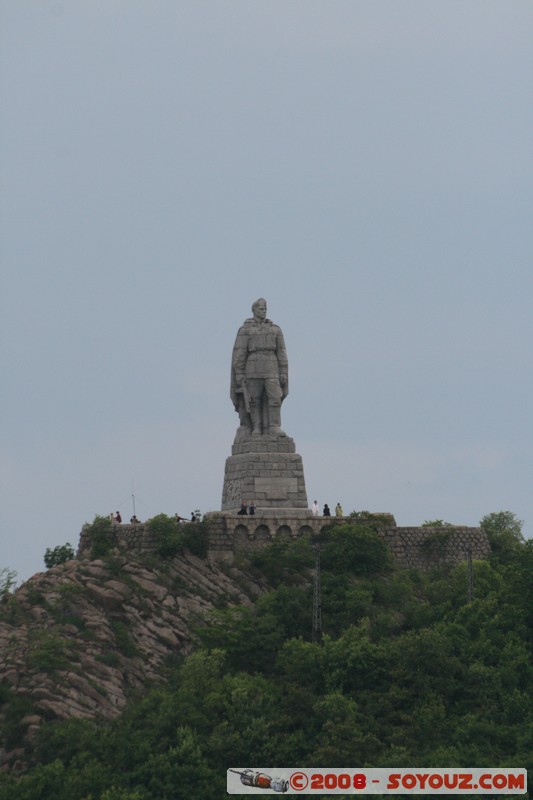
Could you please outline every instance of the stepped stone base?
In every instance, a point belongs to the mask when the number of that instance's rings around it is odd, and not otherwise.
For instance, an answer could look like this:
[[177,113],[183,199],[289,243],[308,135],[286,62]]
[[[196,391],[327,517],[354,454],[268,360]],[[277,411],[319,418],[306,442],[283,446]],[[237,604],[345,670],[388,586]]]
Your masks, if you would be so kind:
[[222,511],[237,511],[243,502],[248,505],[253,500],[257,508],[257,513],[262,514],[264,509],[307,509],[308,505],[305,484],[302,457],[296,453],[293,439],[285,435],[272,436],[265,435],[257,437],[248,436],[237,439],[232,448],[232,455],[226,460],[224,484],[222,500]]

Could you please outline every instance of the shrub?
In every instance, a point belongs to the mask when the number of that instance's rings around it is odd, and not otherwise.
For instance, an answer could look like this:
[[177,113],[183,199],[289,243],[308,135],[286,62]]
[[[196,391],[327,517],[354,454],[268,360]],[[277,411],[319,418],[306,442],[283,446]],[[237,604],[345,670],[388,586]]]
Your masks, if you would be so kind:
[[452,523],[447,522],[441,519],[437,519],[433,520],[428,520],[424,521],[420,527],[425,528],[447,528],[454,527]]
[[74,549],[68,541],[65,545],[57,546],[53,549],[47,548],[45,552],[44,559],[45,564],[48,569],[54,566],[59,565],[73,559],[75,555]]
[[122,654],[128,657],[133,657],[139,653],[136,646],[130,635],[124,622],[117,620],[112,623],[112,627],[115,637],[117,648]]
[[184,536],[180,529],[177,520],[165,514],[160,514],[147,521],[148,529],[155,537],[157,542],[157,551],[160,556],[164,558],[169,558],[183,551],[185,544]]
[[522,530],[523,522],[517,518],[513,512],[508,511],[492,512],[484,516],[480,522],[480,526],[487,535],[491,546],[494,560],[504,563],[510,563],[521,551],[521,546],[524,541]]
[[201,558],[206,558],[209,545],[209,536],[207,524],[203,521],[199,523],[190,523],[181,525],[184,546],[193,554]]
[[68,660],[65,643],[58,635],[43,632],[34,640],[28,656],[28,662],[31,668],[44,672],[51,673],[58,669],[65,669],[68,665]]
[[369,575],[389,570],[391,566],[391,557],[389,549],[374,530],[360,525],[333,525],[323,533],[321,537],[324,545],[321,561],[324,569],[340,573],[350,573],[356,575]]
[[293,540],[282,538],[275,538],[272,543],[252,553],[250,557],[251,564],[260,570],[270,583],[276,586],[283,582],[293,575],[313,566],[315,559],[308,536],[303,536]]
[[116,652],[109,651],[109,652],[104,653],[96,655],[95,659],[100,662],[112,667],[117,667],[120,662],[120,658]]
[[87,529],[91,542],[91,549],[90,554],[92,559],[100,558],[108,553],[113,546],[112,535],[112,520],[108,517],[96,516],[92,524]]
[[40,606],[45,606],[46,602],[46,599],[43,593],[34,586],[30,580],[26,584],[26,590],[27,598],[30,604]]
[[18,573],[16,571],[5,568],[0,569],[0,599],[11,592],[11,589],[15,586]]
[[63,604],[67,605],[85,593],[85,586],[70,582],[68,583],[62,583],[58,589],[61,600]]
[[2,689],[0,692],[0,701],[3,706],[3,713],[4,717],[2,735],[3,733],[4,745],[8,750],[21,744],[28,727],[22,723],[23,718],[27,715],[35,712],[35,707],[29,698],[9,690],[5,684],[2,684]]

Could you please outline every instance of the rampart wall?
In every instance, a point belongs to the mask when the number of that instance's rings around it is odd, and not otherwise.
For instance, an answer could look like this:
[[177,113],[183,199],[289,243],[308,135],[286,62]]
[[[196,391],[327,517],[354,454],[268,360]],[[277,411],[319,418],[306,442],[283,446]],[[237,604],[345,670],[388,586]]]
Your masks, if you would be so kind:
[[[316,535],[333,524],[358,523],[351,518],[325,517],[313,517],[308,511],[270,510],[263,514],[244,516],[229,512],[209,512],[204,519],[209,531],[209,548],[208,557],[212,560],[225,560],[232,561],[239,552],[254,550],[262,547],[280,537],[291,539],[307,534]],[[444,527],[398,527],[390,514],[373,515],[376,532],[388,545],[397,564],[405,568],[429,569],[434,566],[455,565],[466,560],[469,547],[474,559],[487,559],[491,553],[487,536],[480,528],[462,526]],[[145,524],[114,524],[112,532],[113,545],[128,549],[150,552],[157,550],[157,540]],[[92,548],[88,526],[84,526],[80,536],[78,555],[86,554]],[[360,524],[368,524],[365,519]]]

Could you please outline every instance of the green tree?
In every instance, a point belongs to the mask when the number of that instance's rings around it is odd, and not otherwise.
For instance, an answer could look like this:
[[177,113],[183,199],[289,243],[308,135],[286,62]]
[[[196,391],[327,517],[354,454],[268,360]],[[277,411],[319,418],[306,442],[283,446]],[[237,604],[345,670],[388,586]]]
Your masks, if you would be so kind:
[[234,669],[241,669],[252,672],[257,671],[270,671],[275,663],[277,652],[286,638],[285,630],[276,615],[267,608],[252,608],[240,606],[215,612],[212,616],[213,624],[198,631],[202,643],[209,648],[223,649],[227,656],[229,665]]
[[284,643],[277,656],[275,673],[284,684],[298,685],[305,689],[305,693],[323,694],[325,686],[324,649],[318,644],[305,641],[301,638],[291,638]]
[[391,567],[391,555],[387,546],[375,531],[370,527],[357,524],[333,525],[323,533],[321,537],[324,543],[324,547],[321,558],[322,568],[336,573],[344,573],[348,572],[354,575],[371,575],[388,571]]
[[366,691],[377,691],[385,689],[389,677],[386,662],[385,649],[382,643],[374,643],[370,638],[370,627],[369,620],[363,620],[356,626],[351,626],[345,629],[341,636],[335,640],[326,640],[324,648],[324,657],[325,680],[327,688],[332,692],[352,693],[356,695],[362,688]]
[[[207,762],[203,756],[200,743],[196,734],[187,726],[178,726],[175,733],[175,745],[162,752],[157,752],[150,755],[145,762],[134,771],[133,780],[148,791],[143,795],[151,800],[178,800],[195,797],[208,797],[210,793],[210,780],[212,776]],[[120,795],[115,796],[120,800]]]
[[157,551],[160,556],[164,558],[172,557],[182,552],[185,546],[184,536],[177,519],[162,513],[148,520],[147,525],[150,533],[156,537],[157,543]]
[[321,726],[316,742],[315,750],[311,755],[310,761],[314,764],[325,766],[332,764],[341,764],[345,766],[353,766],[369,763],[380,750],[380,744],[378,739],[368,731],[368,725],[355,699],[338,692],[331,692],[316,702],[314,711]]
[[209,534],[208,525],[204,519],[201,522],[181,524],[184,547],[192,553],[200,558],[206,558],[209,547]]
[[[266,562],[280,580],[274,591],[264,595],[252,606],[218,611],[212,625],[204,629],[204,645],[168,671],[168,683],[152,688],[144,696],[134,695],[125,710],[112,721],[76,719],[43,724],[27,772],[21,776],[0,771],[0,800],[179,800],[192,797],[215,800],[223,796],[227,766],[289,764],[382,767],[401,764],[442,766],[520,766],[528,760],[533,722],[531,647],[532,592],[527,589],[533,570],[533,542],[517,542],[510,561],[474,561],[475,587],[473,603],[465,602],[465,565],[424,575],[414,570],[378,569],[361,574],[356,559],[346,566],[342,556],[352,559],[352,538],[333,537],[322,580],[324,621],[338,617],[337,626],[329,622],[321,645],[304,640],[308,634],[312,576],[302,550],[302,568],[279,569],[278,558]],[[24,718],[33,712],[28,698],[15,696],[9,686],[0,686],[0,703],[10,748],[22,745],[26,730]],[[53,672],[70,665],[69,652],[53,640],[34,638],[29,666]],[[360,556],[375,556],[373,540],[362,537]],[[115,635],[127,645],[127,632],[114,622]],[[366,521],[355,521],[360,530]]]
[[8,568],[2,568],[0,571],[0,599],[7,595],[16,584],[16,580],[18,576],[17,572]]
[[[145,795],[137,791],[133,792],[123,789],[118,788],[115,786],[110,789],[106,790],[101,796],[100,800],[144,800]],[[92,800],[90,796],[84,800]]]
[[492,548],[493,553],[497,560],[503,563],[507,563],[512,560],[525,540],[522,534],[523,521],[519,520],[513,512],[509,511],[491,512],[484,516],[480,522],[480,526],[487,535]]
[[75,558],[75,552],[71,544],[67,542],[66,544],[52,548],[47,548],[45,552],[44,559],[45,564],[48,569],[57,565],[59,565]]
[[86,531],[89,535],[91,542],[91,558],[96,559],[106,555],[113,546],[112,535],[112,522],[110,518],[97,515],[92,524],[86,527]]
[[261,548],[251,554],[250,560],[252,565],[260,571],[262,576],[267,578],[270,583],[275,586],[292,579],[306,569],[312,567],[314,563],[314,557],[309,536],[303,536],[292,540],[282,537],[277,538],[269,545]]
[[332,571],[324,570],[322,574],[321,608],[322,612],[322,624],[324,632],[335,637],[340,636],[345,629],[362,618],[370,615],[373,604],[373,595],[372,590],[358,582],[349,574],[336,574]]
[[302,637],[306,638],[310,636],[312,627],[312,607],[310,593],[300,587],[281,585],[274,591],[260,597],[256,603],[257,612],[260,617],[274,617],[285,638]]

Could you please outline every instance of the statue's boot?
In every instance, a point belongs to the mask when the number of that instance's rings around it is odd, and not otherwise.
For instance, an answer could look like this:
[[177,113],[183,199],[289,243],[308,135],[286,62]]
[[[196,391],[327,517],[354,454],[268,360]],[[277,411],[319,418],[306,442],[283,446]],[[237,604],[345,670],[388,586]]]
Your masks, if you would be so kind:
[[257,436],[262,435],[261,416],[261,408],[256,406],[252,406],[250,410],[250,415],[252,423],[252,435]]
[[235,439],[235,444],[249,437],[251,432],[250,428],[244,425],[242,425],[237,428]]
[[280,435],[285,436],[286,434],[281,428],[281,406],[269,406],[269,417],[270,421],[269,428],[269,435]]

